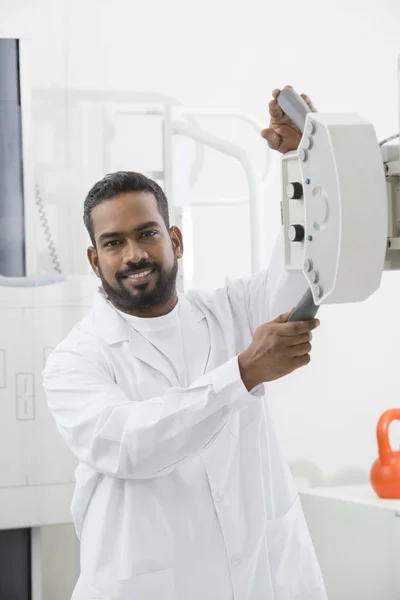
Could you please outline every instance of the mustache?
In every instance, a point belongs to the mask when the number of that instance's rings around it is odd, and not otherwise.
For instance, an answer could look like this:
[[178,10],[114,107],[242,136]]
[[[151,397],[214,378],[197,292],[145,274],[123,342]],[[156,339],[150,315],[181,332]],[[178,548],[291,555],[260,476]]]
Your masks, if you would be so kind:
[[117,280],[121,279],[137,272],[144,269],[149,269],[156,270],[158,269],[158,265],[151,263],[147,261],[141,261],[138,263],[129,265],[128,268],[123,271],[118,272],[115,276]]

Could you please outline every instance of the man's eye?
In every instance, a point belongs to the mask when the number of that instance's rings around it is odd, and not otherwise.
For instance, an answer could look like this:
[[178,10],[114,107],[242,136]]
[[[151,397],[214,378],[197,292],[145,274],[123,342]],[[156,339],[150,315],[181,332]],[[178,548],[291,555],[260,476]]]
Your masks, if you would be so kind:
[[121,241],[119,240],[112,240],[108,242],[107,242],[104,247],[110,247],[115,246],[121,243]]
[[142,237],[152,237],[156,235],[158,233],[155,231],[146,231],[148,232],[144,232],[139,236]]

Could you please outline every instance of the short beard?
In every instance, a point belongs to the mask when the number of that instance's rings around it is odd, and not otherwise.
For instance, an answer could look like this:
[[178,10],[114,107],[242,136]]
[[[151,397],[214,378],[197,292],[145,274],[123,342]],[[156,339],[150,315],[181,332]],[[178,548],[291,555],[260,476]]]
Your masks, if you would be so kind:
[[141,265],[135,265],[135,270],[149,266],[158,272],[158,280],[153,290],[146,291],[147,284],[145,283],[136,287],[137,293],[133,294],[123,286],[121,276],[116,276],[117,283],[115,287],[108,283],[104,277],[99,263],[99,273],[103,288],[109,299],[116,308],[128,313],[142,312],[154,307],[158,307],[168,302],[175,292],[178,269],[178,260],[174,255],[174,263],[169,271],[161,271],[158,266],[145,264]]

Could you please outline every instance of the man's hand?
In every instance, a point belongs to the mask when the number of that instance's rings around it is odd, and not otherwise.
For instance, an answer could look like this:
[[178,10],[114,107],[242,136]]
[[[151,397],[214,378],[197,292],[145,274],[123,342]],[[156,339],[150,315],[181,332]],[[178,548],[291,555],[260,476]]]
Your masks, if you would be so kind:
[[240,373],[243,382],[248,392],[261,383],[276,380],[309,363],[310,358],[312,330],[320,325],[317,319],[299,322],[287,322],[291,313],[287,313],[268,323],[263,324],[256,329],[251,344],[238,358]]
[[[302,135],[300,131],[290,118],[282,111],[276,99],[281,90],[276,89],[272,92],[273,100],[269,102],[270,123],[269,128],[262,131],[261,135],[268,143],[269,147],[282,153],[297,149]],[[301,96],[306,102],[309,107],[311,112],[318,112],[307,95],[301,93]]]

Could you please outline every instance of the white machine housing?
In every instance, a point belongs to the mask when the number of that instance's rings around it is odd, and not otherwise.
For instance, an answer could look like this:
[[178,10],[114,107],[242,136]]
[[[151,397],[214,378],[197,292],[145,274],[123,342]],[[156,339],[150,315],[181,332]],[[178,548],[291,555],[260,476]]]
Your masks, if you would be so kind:
[[282,220],[285,231],[285,262],[287,270],[302,270],[309,283],[316,304],[363,301],[379,288],[387,249],[388,209],[385,173],[380,149],[374,128],[369,122],[353,113],[335,114],[308,113],[303,135],[298,150],[284,155],[282,159]]

